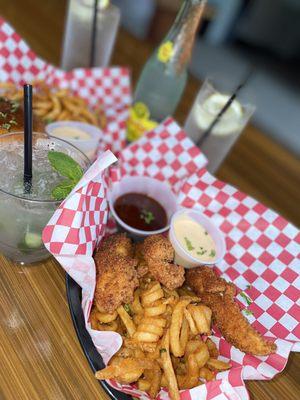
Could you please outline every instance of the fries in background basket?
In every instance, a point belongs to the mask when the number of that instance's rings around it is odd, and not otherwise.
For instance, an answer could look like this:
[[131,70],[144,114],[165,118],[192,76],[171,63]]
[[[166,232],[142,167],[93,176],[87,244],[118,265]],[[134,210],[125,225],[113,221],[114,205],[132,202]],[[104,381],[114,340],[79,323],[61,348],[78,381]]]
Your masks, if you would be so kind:
[[125,384],[135,383],[138,389],[147,392],[151,398],[155,398],[162,387],[167,387],[171,400],[180,400],[179,390],[192,388],[214,379],[216,371],[222,371],[230,368],[230,364],[217,359],[219,355],[217,348],[213,341],[205,335],[211,335],[211,310],[201,303],[201,299],[190,290],[185,287],[170,291],[148,274],[139,279],[139,286],[134,290],[132,303],[120,305],[114,313],[103,313],[98,310],[96,304],[93,307],[90,318],[92,328],[98,330],[110,330],[120,333],[123,339],[122,347],[112,358],[106,368],[96,372],[96,379],[114,379]]
[[[42,81],[36,81],[32,83],[33,87],[33,114],[42,119],[46,124],[51,122],[68,120],[84,122],[87,123],[104,128],[106,124],[106,120],[104,112],[99,109],[94,111],[89,108],[86,101],[80,97],[73,94],[69,89],[63,89],[51,88]],[[1,96],[14,101],[22,102],[23,98],[23,89],[13,83],[5,82],[0,83],[0,92]]]

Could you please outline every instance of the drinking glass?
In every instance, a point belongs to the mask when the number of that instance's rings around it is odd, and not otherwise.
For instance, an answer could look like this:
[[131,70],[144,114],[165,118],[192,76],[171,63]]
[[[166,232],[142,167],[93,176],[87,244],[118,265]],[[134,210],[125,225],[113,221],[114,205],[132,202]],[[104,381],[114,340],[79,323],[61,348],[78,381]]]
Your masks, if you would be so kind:
[[235,99],[213,128],[209,134],[205,134],[207,130],[215,119],[230,97],[230,94],[224,94],[218,91],[208,79],[203,84],[198,94],[191,110],[186,120],[184,128],[190,138],[198,144],[205,155],[208,159],[208,164],[207,168],[212,174],[216,171],[227,155],[248,122],[255,110],[255,106],[248,104],[243,104],[239,101]]
[[47,258],[51,255],[42,244],[42,231],[61,201],[51,199],[51,188],[63,179],[53,170],[48,160],[47,155],[49,150],[59,151],[67,154],[80,164],[85,171],[89,165],[89,160],[80,150],[63,140],[40,133],[33,133],[33,177],[31,194],[24,192],[22,175],[23,171],[23,144],[24,136],[23,132],[5,134],[0,136],[0,165],[1,169],[0,186],[0,252],[13,261],[23,264],[33,263]]

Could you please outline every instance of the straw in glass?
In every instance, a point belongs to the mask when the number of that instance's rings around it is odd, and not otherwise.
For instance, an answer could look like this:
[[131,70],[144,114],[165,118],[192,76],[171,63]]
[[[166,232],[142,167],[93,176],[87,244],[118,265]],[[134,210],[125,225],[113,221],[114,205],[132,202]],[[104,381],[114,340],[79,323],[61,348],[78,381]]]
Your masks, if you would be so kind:
[[25,193],[30,193],[32,185],[32,85],[26,84],[23,86],[24,90],[24,189]]
[[98,0],[94,0],[93,14],[92,31],[91,39],[90,56],[90,67],[94,67],[95,61],[95,49],[96,45],[97,27],[97,20],[98,4]]
[[253,69],[251,68],[247,74],[245,78],[242,83],[239,84],[233,93],[220,111],[207,129],[202,136],[195,145],[200,146],[205,140],[207,137],[211,132],[215,126],[220,120],[224,113],[225,113],[232,103],[236,98],[240,90],[246,85],[253,73]]

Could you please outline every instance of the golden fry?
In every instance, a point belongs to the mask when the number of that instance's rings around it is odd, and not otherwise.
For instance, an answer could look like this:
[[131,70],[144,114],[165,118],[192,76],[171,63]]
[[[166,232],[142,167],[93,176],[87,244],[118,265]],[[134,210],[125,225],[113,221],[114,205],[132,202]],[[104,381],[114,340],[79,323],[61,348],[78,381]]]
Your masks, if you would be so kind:
[[187,299],[183,299],[178,301],[173,310],[172,319],[171,317],[170,333],[171,353],[177,357],[179,357],[183,356],[184,352],[184,348],[181,347],[180,342],[180,333],[183,320],[184,312],[185,307],[191,302]]
[[187,308],[194,320],[197,328],[198,333],[202,334],[206,334],[208,335],[210,334],[211,322],[211,317],[212,313],[210,309],[206,306],[202,305],[196,305],[190,304]]
[[152,317],[161,315],[162,313],[163,315],[166,310],[166,306],[167,307],[165,304],[157,302],[155,302],[153,306],[145,307],[144,311],[144,315],[148,317]]
[[59,115],[60,114],[62,109],[61,104],[59,100],[54,94],[50,94],[50,98],[53,104],[53,107],[51,111],[46,114],[45,118],[52,120],[56,119]]
[[231,368],[231,366],[229,363],[221,361],[216,359],[210,358],[207,362],[208,369],[209,368],[213,370],[216,370],[221,371],[226,370]]
[[110,365],[103,369],[95,373],[95,377],[100,380],[107,379],[116,379],[122,383],[132,383],[138,380],[141,376],[145,368],[143,364],[145,360],[136,359],[131,357],[127,358],[114,357]]
[[118,307],[117,311],[121,319],[125,326],[130,337],[132,337],[134,334],[136,330],[136,328],[131,318],[127,312],[125,310],[123,306],[119,306],[121,307]]
[[201,367],[199,373],[199,377],[206,380],[206,381],[210,381],[214,379],[215,375],[214,374],[211,370],[206,367]]
[[146,332],[135,332],[133,335],[134,339],[135,339],[141,342],[157,342],[159,339],[159,335],[154,333]]
[[137,385],[139,390],[148,392],[150,388],[151,384],[152,383],[147,380],[143,378],[141,378],[140,380],[139,378]]
[[185,349],[188,342],[190,329],[189,326],[188,322],[186,318],[183,318],[183,320],[180,334],[180,338],[179,338],[181,349]]
[[138,314],[142,314],[143,312],[143,308],[140,302],[140,289],[136,289],[134,293],[134,299],[131,305],[131,310],[132,308],[133,313]]
[[207,362],[209,359],[209,352],[207,347],[205,343],[204,342],[200,342],[199,348],[193,354],[195,358],[197,365],[199,369],[203,367]]
[[112,322],[105,324],[98,323],[98,329],[104,331],[117,331],[118,329],[118,321],[112,321]]
[[167,382],[167,386],[169,391],[170,397],[173,400],[179,400],[180,398],[176,377],[171,360],[170,355],[170,332],[168,329],[162,340],[161,347],[161,357],[160,359],[162,368],[163,368],[165,378]]
[[191,332],[194,336],[198,334],[198,331],[192,316],[191,316],[190,312],[186,309],[184,311],[184,315],[187,321],[188,321],[189,327]]
[[217,358],[219,356],[219,352],[215,343],[209,338],[207,338],[206,342],[205,342],[208,348],[210,356],[210,358]]
[[152,375],[151,384],[149,389],[148,392],[151,398],[156,398],[161,386],[161,381],[162,373],[158,363],[156,362],[154,362],[153,368],[151,371]]
[[104,323],[109,323],[113,321],[117,318],[118,314],[117,312],[113,312],[112,314],[107,313],[103,313],[97,312],[96,314],[96,318],[97,318],[99,322]]

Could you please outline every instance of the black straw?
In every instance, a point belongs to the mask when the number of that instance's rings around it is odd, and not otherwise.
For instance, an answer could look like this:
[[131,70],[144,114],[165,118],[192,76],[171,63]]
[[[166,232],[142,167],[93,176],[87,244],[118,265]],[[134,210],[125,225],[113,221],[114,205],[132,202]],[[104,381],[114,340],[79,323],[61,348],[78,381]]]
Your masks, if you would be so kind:
[[24,90],[24,188],[25,192],[29,193],[31,189],[32,179],[32,85],[26,84],[23,86]]
[[97,20],[98,4],[98,0],[94,0],[93,14],[92,31],[91,39],[90,56],[90,67],[94,67],[95,65],[95,50],[96,46],[97,26]]
[[245,78],[242,83],[239,84],[233,93],[220,111],[207,129],[202,136],[195,145],[200,146],[211,132],[215,126],[220,120],[223,115],[227,110],[230,106],[237,96],[239,92],[246,84],[249,80],[253,73],[253,69],[251,68],[248,72]]

